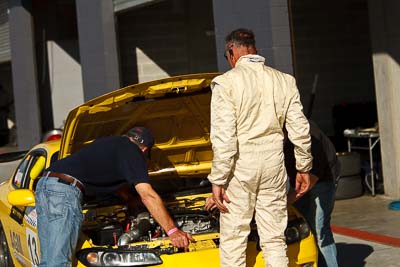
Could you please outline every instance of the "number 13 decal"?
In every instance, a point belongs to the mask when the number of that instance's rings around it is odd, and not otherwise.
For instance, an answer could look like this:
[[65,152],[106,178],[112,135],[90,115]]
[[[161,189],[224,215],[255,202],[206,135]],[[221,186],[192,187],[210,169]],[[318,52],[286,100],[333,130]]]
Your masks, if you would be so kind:
[[27,243],[30,259],[32,263],[32,266],[38,266],[39,264],[39,246],[37,234],[28,228],[26,228],[26,235]]

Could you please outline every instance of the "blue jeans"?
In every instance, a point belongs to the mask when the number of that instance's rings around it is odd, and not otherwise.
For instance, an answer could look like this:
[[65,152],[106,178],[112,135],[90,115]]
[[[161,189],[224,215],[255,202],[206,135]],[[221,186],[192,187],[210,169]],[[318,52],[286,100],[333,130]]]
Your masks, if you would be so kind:
[[334,181],[320,181],[308,192],[304,196],[294,203],[294,206],[302,213],[309,224],[316,238],[319,252],[318,266],[338,267],[337,258],[337,254],[336,247],[330,225],[331,214],[333,210],[335,197],[335,186]]
[[48,177],[42,177],[39,181],[36,188],[36,194],[35,198],[38,218],[38,235],[40,243],[40,249],[41,259],[39,267],[72,266],[72,256],[75,250],[83,218],[81,202],[82,198],[82,194],[80,190],[72,185],[68,185],[58,182],[58,178]]

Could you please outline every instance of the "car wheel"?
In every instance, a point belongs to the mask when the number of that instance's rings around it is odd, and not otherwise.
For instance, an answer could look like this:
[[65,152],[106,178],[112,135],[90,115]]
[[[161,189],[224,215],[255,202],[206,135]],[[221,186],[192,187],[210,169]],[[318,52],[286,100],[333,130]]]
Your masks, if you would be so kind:
[[13,267],[14,265],[12,261],[12,260],[9,248],[7,243],[6,236],[2,225],[0,222],[0,266],[5,267]]

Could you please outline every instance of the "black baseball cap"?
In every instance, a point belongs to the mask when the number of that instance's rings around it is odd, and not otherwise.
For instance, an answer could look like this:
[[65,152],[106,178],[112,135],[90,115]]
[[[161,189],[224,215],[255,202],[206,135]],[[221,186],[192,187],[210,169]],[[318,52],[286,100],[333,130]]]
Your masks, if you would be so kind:
[[142,144],[149,148],[148,149],[150,152],[150,150],[153,146],[155,142],[154,138],[152,134],[148,128],[142,127],[137,126],[132,128],[125,134],[130,137],[131,137],[136,140],[139,144]]

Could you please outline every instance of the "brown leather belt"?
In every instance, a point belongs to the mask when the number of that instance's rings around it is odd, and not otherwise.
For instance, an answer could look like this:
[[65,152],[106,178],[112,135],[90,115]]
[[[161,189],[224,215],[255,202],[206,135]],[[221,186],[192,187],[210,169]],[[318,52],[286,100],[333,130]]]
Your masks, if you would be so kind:
[[84,185],[77,179],[71,176],[62,173],[52,172],[50,171],[46,173],[47,178],[48,177],[55,177],[59,179],[59,182],[66,184],[76,186],[84,195],[85,190]]

